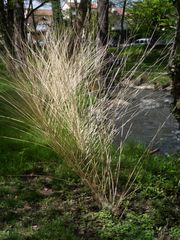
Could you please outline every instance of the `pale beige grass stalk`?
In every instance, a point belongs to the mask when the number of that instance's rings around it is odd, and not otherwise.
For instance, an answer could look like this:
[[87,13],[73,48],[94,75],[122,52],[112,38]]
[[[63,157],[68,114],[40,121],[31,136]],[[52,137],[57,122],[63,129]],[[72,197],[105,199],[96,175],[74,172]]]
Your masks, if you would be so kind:
[[[111,94],[111,89],[106,89],[106,94],[101,95],[102,89],[98,88],[94,93],[90,87],[95,83],[101,87],[99,71],[102,68],[105,51],[103,50],[98,51],[91,43],[81,43],[70,58],[68,54],[69,40],[72,39],[65,34],[59,40],[49,37],[47,46],[43,49],[39,50],[34,50],[25,45],[25,51],[24,62],[18,63],[13,59],[6,64],[10,67],[11,80],[10,84],[17,95],[15,97],[6,95],[5,100],[14,108],[17,118],[29,127],[33,135],[40,135],[45,141],[75,172],[90,189],[101,206],[111,209],[118,208],[129,191],[129,186],[122,192],[119,191],[119,177],[121,165],[121,156],[123,145],[129,134],[129,130],[125,135],[125,139],[121,141],[119,148],[119,160],[114,164],[111,147],[115,136],[120,132],[124,136],[124,127],[137,113],[137,109],[134,104],[131,108],[127,101],[131,100],[135,93],[129,90],[128,87],[118,89],[118,92],[112,101],[108,101]],[[117,127],[117,118],[121,119],[121,126]],[[124,120],[124,116],[128,113],[129,120]],[[110,83],[115,80],[110,78]]]

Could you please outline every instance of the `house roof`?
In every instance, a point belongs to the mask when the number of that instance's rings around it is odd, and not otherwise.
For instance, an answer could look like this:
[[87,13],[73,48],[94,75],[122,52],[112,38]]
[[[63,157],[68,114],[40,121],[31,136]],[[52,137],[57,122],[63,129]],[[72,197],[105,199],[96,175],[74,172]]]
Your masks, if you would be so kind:
[[[113,7],[109,9],[112,13],[115,13],[119,15],[122,15],[123,9],[124,8]],[[76,6],[76,4],[73,2],[66,2],[64,6],[66,5],[67,6],[70,8],[75,8]],[[97,3],[91,3],[91,9],[97,10]],[[77,2],[77,7],[79,6],[79,2]],[[62,7],[63,11],[65,8]]]
[[123,12],[123,8],[113,7],[111,10],[112,13],[115,13],[119,15],[122,15]]
[[97,3],[92,3],[91,6],[92,9],[97,9]]
[[[64,6],[62,6],[62,10],[64,7],[65,6],[68,6],[70,8],[75,8],[76,6],[75,2],[66,2],[64,5]],[[97,9],[97,3],[91,3],[91,8],[93,9]],[[77,2],[77,8],[79,6],[79,2]]]
[[[52,9],[37,9],[34,13],[35,15],[42,16],[52,16]],[[75,8],[76,6],[74,2],[67,2],[63,5],[65,6],[62,6],[62,10],[64,11],[68,9],[67,7],[71,8]],[[122,15],[123,9],[121,8],[116,7],[112,7],[111,9],[110,7],[110,11],[113,13],[120,15]],[[97,10],[97,3],[92,3],[91,5],[91,9]],[[79,6],[79,3],[77,3],[77,6]]]
[[77,1],[73,0],[67,0],[64,2],[69,3],[76,3],[74,2],[80,3],[80,0],[75,0]]
[[50,9],[40,9],[36,10],[34,14],[36,15],[45,16],[52,16],[52,10]]
[[[62,10],[66,10],[68,8],[66,7],[72,8],[76,8],[76,5],[73,0],[72,2],[68,1],[67,1],[62,8]],[[113,13],[115,13],[119,15],[122,15],[123,9],[124,8],[113,7],[109,9],[111,10],[110,11]],[[91,3],[91,9],[97,10],[97,3]],[[77,7],[79,6],[79,2],[77,2]]]

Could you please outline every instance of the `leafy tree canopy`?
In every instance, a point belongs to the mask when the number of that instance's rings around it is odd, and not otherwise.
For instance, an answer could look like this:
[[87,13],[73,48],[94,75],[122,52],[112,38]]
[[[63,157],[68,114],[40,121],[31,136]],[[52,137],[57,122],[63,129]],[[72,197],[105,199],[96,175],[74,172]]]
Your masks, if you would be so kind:
[[166,35],[166,38],[170,36],[173,31],[174,33],[174,28],[176,20],[176,14],[175,9],[173,5],[173,1],[171,0],[138,0],[140,1],[133,2],[131,6],[129,7],[128,12],[129,25],[131,29],[135,29],[137,30],[136,34],[142,37],[146,36],[150,36],[154,33],[156,33],[157,38],[158,37]]

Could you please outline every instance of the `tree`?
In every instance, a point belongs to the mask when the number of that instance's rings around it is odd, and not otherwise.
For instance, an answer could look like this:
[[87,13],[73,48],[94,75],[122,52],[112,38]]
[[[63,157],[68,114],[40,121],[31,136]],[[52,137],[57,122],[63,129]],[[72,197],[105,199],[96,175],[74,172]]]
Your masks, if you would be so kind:
[[76,12],[75,27],[76,34],[81,37],[82,31],[84,27],[86,18],[87,16],[89,4],[89,2],[92,2],[88,0],[81,0],[79,4],[79,7],[78,7]]
[[24,0],[14,0],[14,27],[13,25],[14,31],[13,39],[14,49],[14,55],[18,60],[22,60],[22,42],[25,41],[25,37],[24,20]]
[[123,43],[125,38],[125,37],[124,34],[125,36],[124,31],[124,21],[126,8],[127,2],[127,0],[124,0],[123,5],[123,10],[121,20],[121,43]]
[[172,4],[172,0],[143,0],[132,3],[128,9],[128,21],[130,29],[137,35],[141,37],[147,36],[152,37],[153,43],[163,35],[165,35],[167,39],[168,36],[173,34],[173,31],[172,26],[174,26],[176,21],[174,8]]
[[174,98],[175,114],[176,117],[179,123],[179,128],[180,126],[180,0],[175,0],[174,2],[177,10],[178,17],[176,33],[174,46],[173,51],[173,57],[172,62],[170,65],[171,74],[172,78],[172,93]]
[[98,13],[97,30],[97,45],[98,47],[102,47],[106,45],[108,40],[108,20],[109,4],[109,0],[99,0],[98,3]]
[[41,2],[37,7],[33,8],[33,0],[29,0],[29,5],[26,17],[25,16],[26,23],[28,19],[34,12],[45,4],[49,2],[50,1],[46,0],[42,2],[40,1]]
[[61,8],[60,0],[51,0],[52,7],[53,17],[54,27],[57,28],[62,24],[63,19],[62,15]]
[[90,0],[81,0],[79,4],[79,6],[76,0],[74,0],[75,8],[75,18],[73,22],[71,18],[73,29],[71,39],[70,43],[69,41],[69,45],[68,54],[70,58],[72,56],[75,49],[79,48],[79,45],[82,40],[82,35],[85,23],[86,18],[87,16],[89,4]]
[[104,94],[109,83],[107,77],[107,72],[108,66],[107,62],[108,55],[106,46],[108,42],[108,31],[109,13],[109,0],[100,0],[98,1],[97,18],[97,47],[98,51],[99,49],[104,51],[103,57],[104,63],[99,70],[99,82],[96,82],[94,86],[94,88],[98,88],[102,94]]
[[20,55],[20,41],[25,39],[24,22],[24,1],[22,0],[11,0],[3,1],[5,0],[0,0],[0,22],[1,20],[0,27],[0,32],[9,51],[13,56],[19,59]]
[[25,17],[24,10],[24,0],[0,0],[0,33],[1,37],[5,44],[4,45],[12,55],[13,56],[19,60],[22,60],[23,56],[22,51],[22,42],[26,40],[27,26],[28,19],[35,11],[49,1],[47,0],[40,2],[40,3],[37,7],[33,9],[33,6],[32,1],[34,0],[29,0],[29,7],[26,15]]
[[12,45],[12,41],[11,37],[13,33],[13,28],[12,28],[14,20],[14,15],[13,6],[12,2],[8,0],[6,3],[4,0],[0,0],[0,33],[3,40],[6,44],[6,46],[11,53],[12,53],[12,49],[13,49]]
[[8,42],[7,31],[7,19],[6,8],[4,0],[0,0],[0,30],[1,38],[5,40],[4,41],[7,43]]

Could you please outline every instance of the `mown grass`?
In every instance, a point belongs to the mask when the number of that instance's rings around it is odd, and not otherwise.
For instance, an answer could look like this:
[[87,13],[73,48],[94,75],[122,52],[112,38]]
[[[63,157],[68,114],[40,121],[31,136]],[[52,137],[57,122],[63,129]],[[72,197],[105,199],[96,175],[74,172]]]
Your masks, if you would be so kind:
[[[100,210],[94,202],[93,198],[88,189],[84,187],[76,176],[62,163],[53,162],[52,153],[46,153],[37,146],[33,148],[29,147],[29,156],[23,157],[24,168],[19,169],[18,164],[19,151],[15,152],[6,147],[7,153],[1,153],[1,157],[7,156],[8,157],[16,155],[16,162],[11,162],[11,168],[7,169],[2,162],[1,163],[1,173],[5,167],[5,173],[1,175],[0,188],[0,230],[0,240],[25,239],[39,240],[42,239],[46,240],[50,239],[54,240],[85,239],[128,239],[140,239],[149,240],[162,239],[178,239],[179,235],[178,226],[179,217],[178,212],[179,208],[178,203],[178,174],[177,157],[148,156],[146,159],[143,170],[135,182],[136,192],[128,197],[124,202],[122,208],[113,216],[108,211]],[[125,148],[124,155],[128,162],[123,167],[125,171],[122,180],[127,177],[127,170],[132,162],[136,161],[142,153],[143,148],[130,144]]]

